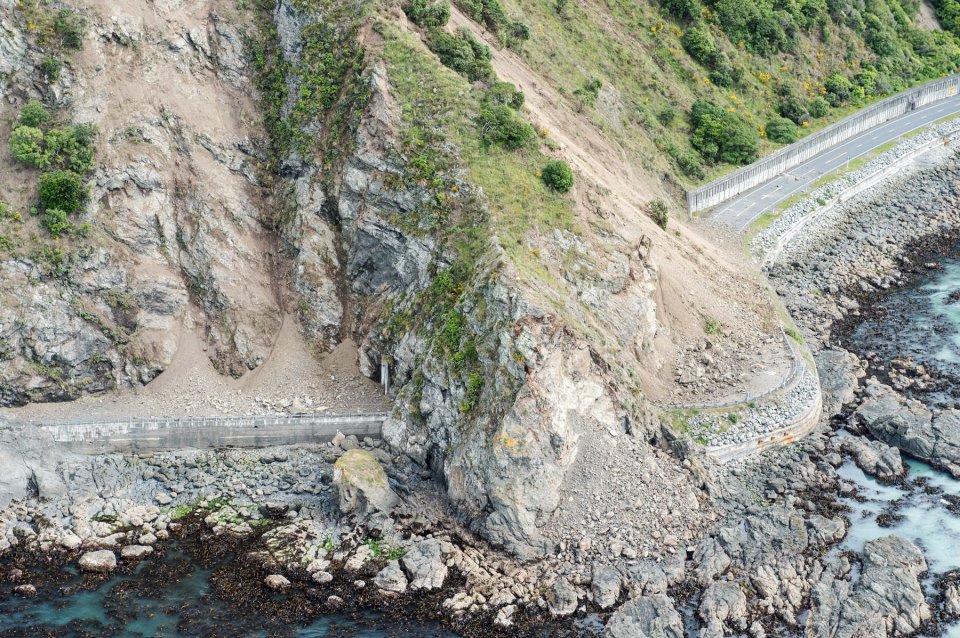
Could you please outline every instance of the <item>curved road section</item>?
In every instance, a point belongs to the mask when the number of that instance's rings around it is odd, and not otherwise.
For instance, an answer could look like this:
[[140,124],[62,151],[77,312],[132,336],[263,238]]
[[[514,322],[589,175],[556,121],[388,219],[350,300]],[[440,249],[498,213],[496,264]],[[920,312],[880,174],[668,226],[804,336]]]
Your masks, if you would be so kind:
[[795,194],[802,193],[821,177],[842,168],[851,161],[911,132],[929,125],[943,118],[960,114],[960,95],[956,95],[922,107],[863,132],[825,151],[788,171],[749,191],[714,208],[710,216],[711,220],[731,227],[740,232],[745,232],[751,223]]

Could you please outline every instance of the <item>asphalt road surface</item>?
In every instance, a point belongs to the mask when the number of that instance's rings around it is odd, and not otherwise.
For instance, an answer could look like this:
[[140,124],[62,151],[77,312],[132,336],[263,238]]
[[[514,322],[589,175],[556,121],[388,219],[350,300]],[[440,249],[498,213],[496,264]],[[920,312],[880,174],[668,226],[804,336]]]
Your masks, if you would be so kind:
[[960,94],[924,106],[866,131],[832,148],[825,151],[764,184],[753,189],[715,207],[709,216],[712,220],[721,222],[741,232],[746,231],[753,221],[795,194],[804,192],[810,185],[822,176],[845,166],[848,162],[864,155],[879,147],[908,133],[945,117],[960,113]]

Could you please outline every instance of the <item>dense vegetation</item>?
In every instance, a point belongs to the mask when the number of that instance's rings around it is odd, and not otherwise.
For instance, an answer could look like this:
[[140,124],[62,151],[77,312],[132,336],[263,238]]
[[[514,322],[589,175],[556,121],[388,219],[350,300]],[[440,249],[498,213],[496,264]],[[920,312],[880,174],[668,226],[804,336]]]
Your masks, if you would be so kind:
[[[960,23],[960,0],[937,0],[938,12],[947,30],[940,30],[921,10],[920,0],[583,0],[579,2],[551,0],[500,0],[505,13],[530,23],[531,38],[521,44],[525,62],[571,100],[571,104],[632,153],[631,160],[655,173],[672,173],[679,186],[688,187],[830,123],[871,102],[924,81],[957,71],[960,66],[960,49],[951,24]],[[717,108],[694,117],[693,105],[698,99]],[[735,126],[728,134],[716,128],[718,122]],[[947,16],[952,9],[956,17],[952,23]]]
[[64,126],[54,126],[52,117],[39,101],[31,101],[24,106],[9,139],[9,147],[12,157],[23,164],[41,170],[38,187],[38,204],[33,211],[40,216],[41,224],[55,237],[73,231],[73,226],[69,221],[69,216],[80,213],[87,200],[87,189],[84,177],[93,170],[95,129],[92,125]]

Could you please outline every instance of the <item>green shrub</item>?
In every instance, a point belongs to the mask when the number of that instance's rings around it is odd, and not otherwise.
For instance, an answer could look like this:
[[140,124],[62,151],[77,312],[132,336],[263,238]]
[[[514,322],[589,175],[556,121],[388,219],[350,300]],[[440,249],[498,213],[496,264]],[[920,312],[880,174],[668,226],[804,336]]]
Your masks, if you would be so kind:
[[84,124],[64,129],[53,129],[47,132],[45,139],[46,151],[49,158],[49,165],[67,169],[77,173],[84,174],[93,169],[94,147],[93,143],[96,135],[96,128],[91,124]]
[[712,66],[715,58],[718,52],[712,37],[706,28],[698,26],[693,26],[686,30],[681,39],[681,43],[684,48],[696,61],[705,66]]
[[430,0],[413,0],[404,6],[404,10],[408,17],[417,25],[427,29],[444,27],[449,20],[450,14],[450,5],[446,0],[442,0],[438,2],[433,2]]
[[702,163],[693,152],[683,151],[677,151],[672,155],[681,171],[686,175],[694,179],[700,180],[705,177],[705,171]]
[[535,137],[535,133],[530,125],[517,115],[513,109],[505,105],[495,105],[482,107],[477,118],[482,140],[489,145],[498,145],[511,150],[519,149],[530,144]]
[[709,74],[710,81],[717,86],[726,87],[734,86],[740,82],[742,74],[739,68],[732,65],[726,55],[719,51],[714,58],[714,67]]
[[796,124],[790,120],[785,118],[774,118],[767,122],[765,127],[767,138],[776,143],[787,144],[795,142],[798,136],[798,130]]
[[780,115],[798,125],[802,125],[804,122],[809,120],[808,108],[801,99],[791,94],[789,94],[781,97],[777,104],[777,110]]
[[38,168],[45,168],[49,163],[49,158],[44,149],[44,134],[41,129],[29,126],[18,126],[11,134],[9,141],[9,148],[12,156],[19,162]]
[[40,128],[49,118],[49,114],[39,100],[32,100],[26,103],[20,112],[18,119],[19,124],[29,127]]
[[42,59],[40,66],[41,71],[48,82],[53,83],[59,80],[63,64],[63,62],[58,56],[48,55]]
[[676,118],[676,110],[668,106],[663,109],[657,114],[657,118],[663,126],[670,128],[673,124]]
[[575,90],[573,94],[577,98],[579,111],[585,107],[593,107],[598,99],[600,91],[602,87],[602,82],[598,79],[594,78],[584,83],[580,88]]
[[543,169],[541,176],[543,181],[549,188],[562,193],[568,192],[573,187],[574,181],[573,172],[568,164],[561,160],[550,160]]
[[728,112],[710,101],[699,99],[694,102],[691,114],[691,121],[693,128],[692,144],[704,158],[714,162],[721,161],[736,164],[745,164],[756,160],[759,154],[759,133],[751,124],[738,115]]
[[654,222],[663,230],[667,229],[669,218],[669,210],[667,205],[662,199],[654,199],[649,204],[649,213]]
[[59,209],[48,209],[41,217],[41,224],[49,231],[52,236],[57,237],[63,234],[67,234],[72,230],[72,226],[69,221],[67,213]]
[[807,108],[812,118],[820,118],[826,116],[829,112],[830,106],[827,100],[821,96],[816,96],[809,101]]
[[442,64],[465,76],[472,81],[489,80],[493,75],[493,70],[490,63],[491,55],[489,48],[477,41],[470,33],[461,29],[454,35],[435,29],[430,32],[427,43],[429,48],[438,56]]
[[458,0],[457,4],[474,20],[486,26],[488,30],[495,34],[503,45],[514,46],[521,41],[529,38],[529,28],[521,23],[515,22],[509,19],[498,0]]
[[62,8],[57,15],[54,24],[54,29],[60,40],[61,45],[67,48],[78,50],[82,48],[86,29],[86,21],[83,16],[68,8]]
[[81,176],[73,171],[65,170],[55,170],[41,175],[39,182],[39,199],[40,209],[45,212],[56,208],[68,214],[75,214],[82,209],[88,198],[88,191]]
[[674,17],[681,20],[687,20],[699,16],[702,8],[700,4],[697,0],[663,0],[663,7]]
[[850,100],[853,94],[853,86],[849,79],[839,74],[835,73],[825,80],[824,84],[830,104],[835,107],[840,106],[841,104]]
[[498,81],[483,95],[484,104],[494,106],[501,105],[505,105],[517,110],[521,109],[525,101],[524,92],[517,90],[513,83]]

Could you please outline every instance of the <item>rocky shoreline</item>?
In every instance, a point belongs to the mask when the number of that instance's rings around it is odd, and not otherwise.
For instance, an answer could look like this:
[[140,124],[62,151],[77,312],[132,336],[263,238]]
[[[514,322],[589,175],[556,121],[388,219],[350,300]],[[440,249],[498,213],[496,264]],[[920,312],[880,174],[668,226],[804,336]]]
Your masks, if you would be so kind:
[[[303,618],[311,614],[381,608],[402,618],[438,621],[460,636],[525,635],[683,636],[690,623],[700,627],[700,636],[845,635],[882,626],[887,635],[935,634],[959,603],[953,576],[944,574],[938,597],[924,596],[923,581],[929,569],[920,549],[895,534],[867,543],[861,555],[836,549],[852,524],[842,498],[856,498],[857,487],[836,473],[848,457],[869,474],[895,484],[905,473],[901,452],[955,471],[954,431],[941,426],[951,414],[910,403],[877,380],[868,379],[868,367],[835,343],[844,316],[855,322],[871,293],[907,283],[906,276],[891,276],[891,263],[909,272],[894,245],[902,237],[918,243],[960,225],[960,220],[946,203],[927,218],[877,211],[871,200],[852,202],[842,222],[813,229],[804,246],[772,269],[771,276],[814,351],[831,424],[796,445],[718,467],[702,456],[702,447],[664,436],[704,488],[721,518],[701,541],[658,537],[663,553],[647,557],[615,539],[601,548],[586,539],[525,562],[486,545],[453,510],[428,471],[379,441],[340,437],[328,445],[249,451],[199,451],[124,457],[58,457],[45,473],[38,463],[0,489],[11,502],[0,515],[0,543],[10,595],[31,596],[29,570],[16,573],[14,563],[80,564],[81,568],[127,570],[130,563],[161,549],[171,538],[202,540],[213,552],[242,546],[235,568],[243,587],[221,590],[226,599],[262,601],[264,594],[281,592],[287,602],[273,610]],[[922,190],[937,184],[946,191],[960,165],[956,159],[911,179]],[[933,448],[921,448],[894,435],[905,414],[927,429]],[[850,232],[857,225],[871,230],[851,247]],[[617,539],[620,531],[608,527],[595,538]],[[899,184],[905,202],[918,195]],[[894,509],[882,521],[896,521]]]

